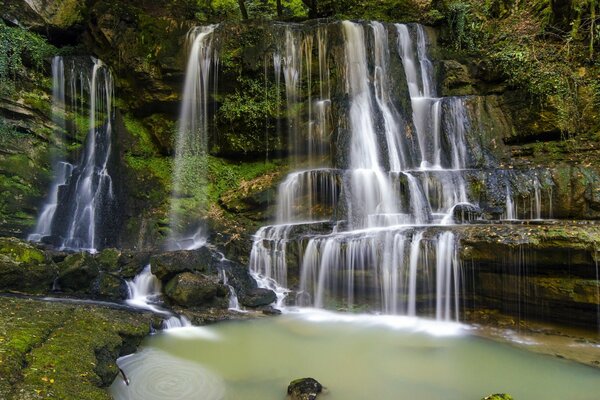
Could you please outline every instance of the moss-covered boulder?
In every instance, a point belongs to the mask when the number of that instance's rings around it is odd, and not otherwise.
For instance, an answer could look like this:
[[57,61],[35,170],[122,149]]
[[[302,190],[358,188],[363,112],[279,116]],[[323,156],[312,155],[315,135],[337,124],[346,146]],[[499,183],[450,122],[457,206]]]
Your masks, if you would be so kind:
[[483,398],[482,400],[513,400],[513,397],[507,394],[493,394]]
[[121,251],[117,249],[113,248],[107,248],[98,253],[95,257],[97,262],[98,266],[101,270],[114,272],[120,270],[120,265]]
[[[226,297],[229,292],[228,287],[220,283],[217,277],[185,272],[174,276],[166,285],[164,291],[168,299],[175,303],[185,307],[194,307],[214,305],[216,301],[220,305],[226,307],[227,301]],[[219,298],[222,301],[218,302]]]
[[85,253],[77,253],[68,256],[63,262],[59,264],[60,271],[61,271],[57,282],[60,288],[65,291],[89,293],[92,282],[100,275],[100,270],[95,259],[91,254]]
[[58,272],[56,267],[51,261],[47,259],[44,253],[33,245],[14,238],[0,238],[0,289],[5,290],[12,290],[32,292],[36,293],[50,290]]
[[105,272],[101,272],[98,276],[91,284],[90,293],[96,297],[116,301],[128,299],[129,292],[125,280],[113,274]]

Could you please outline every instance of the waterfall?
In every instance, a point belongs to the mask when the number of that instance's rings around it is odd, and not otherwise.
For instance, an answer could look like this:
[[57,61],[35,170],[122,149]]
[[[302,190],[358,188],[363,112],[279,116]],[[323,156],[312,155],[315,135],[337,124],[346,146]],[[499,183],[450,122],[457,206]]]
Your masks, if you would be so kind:
[[[319,27],[315,35],[319,60],[320,101],[326,101],[329,108],[336,107],[341,121],[338,134],[344,144],[342,156],[329,162],[335,168],[324,168],[311,157],[288,175],[279,187],[276,225],[264,226],[256,233],[250,257],[250,269],[264,287],[287,286],[298,279],[295,302],[298,306],[363,308],[366,303],[386,313],[420,315],[423,310],[430,310],[439,319],[458,319],[460,263],[457,254],[458,236],[448,231],[435,231],[428,229],[429,224],[451,223],[453,210],[457,205],[469,203],[468,188],[463,173],[469,161],[465,133],[469,125],[463,98],[436,98],[432,63],[427,54],[427,34],[422,26],[395,25],[398,47],[390,47],[388,27],[378,22],[363,24],[346,21]],[[313,84],[312,79],[302,85],[302,68],[314,41],[307,39],[312,33],[286,27],[286,35],[273,58],[276,83],[283,72],[289,110],[309,98],[301,89]],[[336,65],[347,99],[341,103],[332,102],[331,84],[326,73],[330,68],[325,55],[334,44],[327,41],[327,30],[340,29],[343,40],[336,52],[341,65]],[[301,124],[297,113],[288,115],[293,153],[301,155],[302,137],[312,138],[319,123],[318,107],[308,107],[308,124]],[[399,110],[397,94],[393,90],[392,62],[403,66],[412,107],[410,111]],[[311,79],[310,61],[305,64],[306,79]],[[315,147],[309,145],[307,155]]]
[[[65,160],[56,162],[54,179],[46,203],[42,209],[35,230],[29,237],[33,241],[47,241],[62,249],[95,251],[99,248],[106,246],[112,239],[110,229],[115,216],[115,196],[112,178],[109,172],[109,164],[111,159],[113,122],[113,80],[110,70],[102,61],[91,58],[91,66],[89,61],[71,60],[69,72],[69,83],[67,96],[65,92],[65,80],[64,59],[55,56],[52,63],[53,77],[53,117],[61,136],[66,127],[65,119],[67,111],[74,114],[73,125],[77,126],[77,119],[81,116],[86,116],[88,121],[84,145],[78,162],[72,164]],[[65,106],[67,97],[71,100],[69,109]],[[73,134],[78,134],[80,129],[73,127]],[[87,115],[83,114],[87,99]]]
[[190,214],[202,209],[206,202],[205,195],[207,167],[208,143],[208,109],[210,85],[213,72],[216,73],[218,61],[214,48],[213,33],[217,26],[213,25],[202,27],[196,27],[189,31],[186,40],[189,55],[186,69],[182,103],[176,138],[173,184],[174,188],[171,204],[170,221],[171,228],[170,245],[171,249],[193,249],[201,247],[206,243],[205,235],[202,224],[196,218],[190,218]]
[[[59,188],[65,184],[72,171],[72,165],[64,161],[53,160],[54,178],[45,204],[38,218],[36,226],[33,232],[28,236],[28,240],[36,242],[40,242],[42,238],[51,235],[52,222],[58,203],[58,196]],[[52,115],[52,120],[56,127],[53,131],[53,139],[58,144],[62,138],[66,129],[65,116],[65,83],[64,62],[63,57],[55,56],[52,60],[52,105],[51,109]]]

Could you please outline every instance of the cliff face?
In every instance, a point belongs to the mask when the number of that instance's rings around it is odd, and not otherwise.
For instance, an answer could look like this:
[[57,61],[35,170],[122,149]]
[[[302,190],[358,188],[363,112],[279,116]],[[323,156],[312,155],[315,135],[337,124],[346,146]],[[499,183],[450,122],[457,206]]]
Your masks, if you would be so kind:
[[[116,132],[123,184],[126,189],[123,228],[119,235],[121,246],[148,248],[158,246],[167,232],[168,203],[172,188],[171,175],[174,137],[186,60],[185,35],[191,26],[222,18],[188,1],[176,1],[160,7],[151,2],[83,1],[56,2],[48,1],[6,1],[2,17],[7,24],[21,25],[39,33],[66,54],[92,54],[104,60],[114,71],[117,99]],[[581,107],[577,114],[579,131],[565,130],[564,121],[552,95],[535,97],[526,85],[502,69],[495,58],[465,45],[456,39],[457,31],[453,25],[460,16],[455,6],[422,1],[427,21],[437,23],[436,69],[440,78],[440,95],[468,95],[468,109],[478,122],[468,133],[470,142],[478,142],[483,150],[475,164],[483,168],[492,161],[502,168],[523,171],[548,168],[546,196],[555,218],[594,219],[600,216],[597,157],[597,116],[591,110],[595,100],[588,87],[578,88]],[[271,22],[226,22],[219,28],[218,45],[221,56],[216,93],[210,97],[211,125],[208,203],[202,213],[224,242],[250,233],[273,216],[272,198],[287,163],[288,138],[285,120],[284,94],[266,70],[272,67],[272,52],[282,33]],[[66,143],[50,143],[53,126],[49,116],[50,83],[48,62],[36,69],[24,54],[26,69],[17,88],[4,94],[0,106],[4,128],[12,133],[3,135],[4,146],[0,161],[3,190],[1,229],[3,234],[22,236],[31,228],[48,188],[50,175],[50,149]],[[508,2],[495,2],[485,23],[507,24],[517,13]],[[583,80],[598,71],[593,63],[584,65],[573,60],[568,66]],[[554,6],[553,20],[569,19],[572,6],[563,4]],[[492,185],[479,175],[471,178],[481,185]],[[397,17],[413,20],[418,17],[407,11]],[[71,138],[71,149],[83,138]],[[493,205],[492,199],[482,199]]]

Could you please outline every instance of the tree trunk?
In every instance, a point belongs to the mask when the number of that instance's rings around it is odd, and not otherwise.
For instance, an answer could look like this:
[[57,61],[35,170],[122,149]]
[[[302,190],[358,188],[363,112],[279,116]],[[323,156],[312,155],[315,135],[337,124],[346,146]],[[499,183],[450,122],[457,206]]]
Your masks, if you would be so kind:
[[281,0],[277,0],[276,2],[277,6],[277,14],[278,18],[281,18],[283,14],[283,9]]
[[242,15],[242,18],[245,20],[249,19],[248,14],[245,4],[245,0],[238,0],[239,7]]

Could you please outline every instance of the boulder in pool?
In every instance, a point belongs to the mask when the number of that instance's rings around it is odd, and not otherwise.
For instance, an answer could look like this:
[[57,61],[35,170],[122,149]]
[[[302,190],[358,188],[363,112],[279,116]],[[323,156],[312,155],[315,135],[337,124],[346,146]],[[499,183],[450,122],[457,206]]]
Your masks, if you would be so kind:
[[226,300],[229,290],[227,286],[221,284],[216,277],[199,274],[184,272],[173,277],[167,284],[164,291],[166,295],[171,301],[184,307],[191,307],[211,305],[218,297]]
[[254,288],[244,292],[240,294],[239,299],[240,303],[244,306],[254,308],[263,306],[267,306],[271,304],[277,300],[276,294],[271,290],[263,288]]
[[317,399],[318,394],[322,393],[323,386],[319,382],[312,378],[300,378],[302,379],[297,379],[291,382],[290,383],[287,390],[288,394],[292,400],[313,400]]

